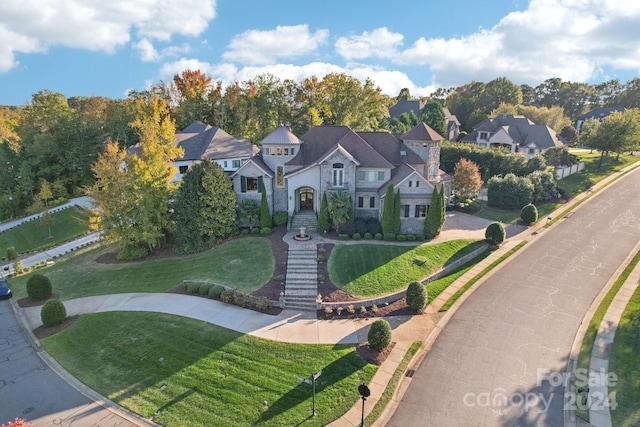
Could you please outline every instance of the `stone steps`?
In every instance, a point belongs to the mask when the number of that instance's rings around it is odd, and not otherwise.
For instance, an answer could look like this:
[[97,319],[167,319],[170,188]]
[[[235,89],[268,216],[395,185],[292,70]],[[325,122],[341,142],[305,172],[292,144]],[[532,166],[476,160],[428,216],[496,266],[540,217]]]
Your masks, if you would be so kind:
[[[308,312],[316,312],[316,300],[318,292],[317,283],[317,251],[315,243],[299,242],[291,242],[289,248],[285,286],[285,309],[290,310]],[[315,213],[313,217],[315,220]]]

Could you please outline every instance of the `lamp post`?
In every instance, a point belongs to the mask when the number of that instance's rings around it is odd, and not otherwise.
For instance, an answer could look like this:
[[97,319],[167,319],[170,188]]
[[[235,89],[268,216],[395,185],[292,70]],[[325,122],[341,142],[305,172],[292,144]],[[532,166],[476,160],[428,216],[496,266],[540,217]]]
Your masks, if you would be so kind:
[[358,391],[361,396],[362,402],[362,410],[361,423],[361,427],[364,427],[364,414],[365,404],[366,398],[370,396],[370,390],[365,384],[361,384],[358,388]]

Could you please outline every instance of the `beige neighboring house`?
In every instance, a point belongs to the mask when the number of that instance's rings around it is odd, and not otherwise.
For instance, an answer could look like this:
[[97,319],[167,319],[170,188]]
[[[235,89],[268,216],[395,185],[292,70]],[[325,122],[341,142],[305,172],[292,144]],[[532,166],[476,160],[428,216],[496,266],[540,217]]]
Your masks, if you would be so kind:
[[473,131],[463,138],[462,142],[475,144],[481,147],[490,148],[505,147],[513,153],[522,153],[525,157],[530,158],[553,147],[564,147],[568,145],[567,141],[547,125],[537,125],[522,115],[501,115],[494,118],[486,119],[475,127]]
[[356,218],[381,218],[388,183],[401,192],[401,225],[403,233],[422,233],[424,217],[431,202],[431,196],[435,185],[444,185],[446,194],[450,195],[452,178],[439,169],[440,161],[440,144],[443,138],[423,123],[402,135],[394,135],[388,132],[356,132],[345,126],[315,126],[299,138],[293,134],[287,126],[279,126],[260,142],[261,151],[252,157],[232,174],[233,186],[240,203],[246,199],[260,201],[264,187],[270,211],[287,211],[290,218],[302,211],[318,215],[322,194],[337,191],[347,191],[352,196]]
[[224,171],[230,174],[236,171],[252,156],[258,152],[259,148],[246,139],[231,136],[222,129],[205,124],[199,121],[195,121],[182,131],[176,132],[175,137],[175,144],[184,150],[183,156],[174,160],[174,164],[178,169],[173,182],[181,181],[182,177],[194,163],[200,162],[203,158],[209,158],[222,167]]

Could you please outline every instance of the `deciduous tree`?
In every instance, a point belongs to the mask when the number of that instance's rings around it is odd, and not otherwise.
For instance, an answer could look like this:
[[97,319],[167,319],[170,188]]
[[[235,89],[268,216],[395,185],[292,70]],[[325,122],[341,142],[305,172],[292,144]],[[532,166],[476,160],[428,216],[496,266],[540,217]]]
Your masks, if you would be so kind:
[[469,199],[473,199],[476,197],[482,186],[483,182],[480,174],[478,165],[472,161],[462,158],[456,165],[454,171],[454,175],[453,190],[457,198],[460,202],[464,202]]

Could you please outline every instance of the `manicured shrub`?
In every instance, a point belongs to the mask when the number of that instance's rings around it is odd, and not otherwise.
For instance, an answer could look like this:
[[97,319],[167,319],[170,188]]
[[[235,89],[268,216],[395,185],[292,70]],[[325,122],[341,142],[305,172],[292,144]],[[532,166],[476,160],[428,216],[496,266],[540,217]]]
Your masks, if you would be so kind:
[[221,286],[219,285],[215,285],[210,288],[208,292],[208,296],[210,299],[214,299],[218,300],[222,297],[221,296],[225,289]]
[[366,221],[366,232],[368,232],[374,235],[382,232],[382,228],[379,220],[374,218],[368,218]]
[[426,240],[425,235],[420,233],[418,234],[416,234],[416,240],[421,241],[422,241]]
[[18,253],[15,247],[11,246],[10,246],[8,247],[7,248],[7,259],[10,260],[14,260],[18,258]]
[[261,230],[259,227],[256,227],[251,230],[250,234],[255,235],[259,235]]
[[494,244],[499,245],[503,243],[506,237],[504,226],[501,223],[495,222],[490,224],[485,231],[485,237],[489,242]]
[[199,293],[200,284],[198,283],[190,282],[185,285],[185,287],[187,292],[192,294]]
[[213,284],[209,283],[201,283],[199,286],[198,291],[199,295],[206,296],[208,296],[209,291],[213,286]]
[[52,285],[48,277],[39,274],[35,274],[29,278],[27,282],[27,293],[30,298],[34,300],[42,300],[46,299],[50,297],[52,293]]
[[374,238],[377,240],[382,240],[383,238],[383,237],[382,233],[375,233]]
[[416,241],[416,235],[412,234],[407,234],[406,236],[408,241]]
[[272,221],[272,216],[269,210],[266,193],[266,188],[263,183],[262,190],[261,200],[260,213],[260,228],[271,228],[273,224]]
[[531,204],[527,204],[522,208],[520,213],[520,217],[523,222],[527,224],[532,224],[538,221],[538,211],[535,205]]
[[339,240],[349,240],[349,235],[347,234],[342,234],[342,233],[338,235]]
[[391,344],[392,334],[392,330],[390,325],[388,321],[383,319],[375,321],[372,325],[368,333],[368,338],[369,346],[373,349],[378,350],[382,350],[387,347]]
[[418,282],[411,282],[407,288],[406,297],[406,302],[408,306],[412,309],[417,311],[421,311],[426,305],[427,301],[427,292],[425,286]]
[[248,229],[242,229],[241,231],[241,235],[248,235],[250,234],[250,230]]
[[352,237],[353,240],[360,240],[361,238],[361,234],[357,232],[353,234]]
[[386,241],[394,241],[396,240],[396,236],[395,233],[384,233],[383,239]]
[[509,172],[504,178],[493,177],[488,181],[487,186],[488,204],[491,206],[500,207],[508,209],[518,209],[527,204],[531,203],[533,200],[534,186],[528,178],[524,177],[519,177]]
[[288,222],[288,212],[286,211],[275,211],[273,215],[273,225],[277,227],[280,226],[286,226]]
[[364,234],[364,239],[369,240],[373,239],[373,235],[370,233],[368,232]]
[[260,229],[260,234],[263,235],[271,235],[272,231],[273,230],[269,227],[264,227]]
[[49,327],[58,325],[64,322],[67,316],[66,309],[63,303],[58,300],[53,299],[46,302],[43,306],[41,310],[41,319],[44,326]]
[[398,240],[396,241],[400,241],[402,242],[407,241],[407,236],[403,234],[398,234],[400,235],[397,235],[396,239]]
[[331,228],[330,214],[329,214],[327,197],[326,192],[324,192],[321,201],[320,212],[319,210],[318,217],[317,230],[324,233],[330,230]]

